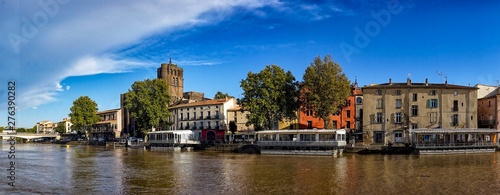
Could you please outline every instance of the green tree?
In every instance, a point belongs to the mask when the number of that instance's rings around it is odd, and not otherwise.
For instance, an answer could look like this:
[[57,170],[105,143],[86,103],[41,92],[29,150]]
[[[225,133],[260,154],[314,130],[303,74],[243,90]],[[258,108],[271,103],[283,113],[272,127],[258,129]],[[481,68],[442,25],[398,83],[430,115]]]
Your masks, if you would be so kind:
[[65,130],[66,132],[66,123],[63,121],[62,121],[58,123],[56,128],[55,131],[61,134],[66,133]]
[[32,133],[36,133],[38,128],[37,129],[37,125],[34,125],[33,128],[30,129],[31,134]]
[[168,87],[165,81],[161,79],[145,79],[147,80],[134,82],[129,90],[125,94],[125,107],[129,110],[131,118],[135,118],[137,127],[137,136],[141,136],[153,128],[156,128],[165,123],[168,116],[169,116],[168,105],[170,101],[170,96],[168,92]]
[[220,91],[216,91],[218,92],[214,95],[214,99],[219,99],[230,98],[234,98],[234,96],[230,96],[228,93],[224,93]]
[[3,132],[4,127],[0,126],[0,132]]
[[237,125],[235,121],[231,120],[229,123],[229,129],[232,135],[232,138],[234,142],[234,135],[237,130]]
[[336,113],[340,107],[344,106],[348,97],[350,94],[350,82],[346,76],[342,71],[342,69],[338,63],[334,62],[331,56],[327,55],[322,61],[320,56],[316,57],[310,65],[304,72],[301,93],[301,111],[311,110],[314,117],[324,120],[324,128],[329,128],[330,115]]
[[97,103],[87,96],[80,96],[80,97],[76,99],[73,103],[73,105],[70,109],[71,113],[70,111],[69,117],[70,117],[73,124],[74,129],[79,130],[87,130],[89,129],[87,128],[96,123],[100,120],[100,118],[97,114],[98,109],[97,107]]
[[251,113],[248,116],[248,124],[253,124],[257,131],[261,128],[268,129],[272,129],[275,122],[285,119],[292,119],[296,118],[295,111],[299,108],[298,99],[298,83],[293,75],[290,71],[285,72],[282,68],[276,65],[268,65],[263,70],[258,73],[249,72],[246,79],[241,81],[241,86],[243,90],[243,97],[241,100],[241,105]]

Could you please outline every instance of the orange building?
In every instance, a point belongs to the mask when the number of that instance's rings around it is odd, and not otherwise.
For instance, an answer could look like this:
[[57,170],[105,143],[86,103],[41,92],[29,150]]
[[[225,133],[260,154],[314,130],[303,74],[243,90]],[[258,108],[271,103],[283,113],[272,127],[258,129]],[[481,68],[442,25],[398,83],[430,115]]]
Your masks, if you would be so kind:
[[[328,128],[340,129],[342,128],[356,130],[357,126],[362,127],[359,123],[359,121],[362,121],[361,116],[363,116],[358,114],[362,111],[362,92],[355,81],[355,83],[351,85],[351,94],[348,98],[346,106],[342,107],[336,114],[330,115],[330,127]],[[311,110],[300,111],[298,117],[299,121],[300,129],[314,129],[312,128],[323,129],[324,127],[324,121],[321,119],[315,118]]]

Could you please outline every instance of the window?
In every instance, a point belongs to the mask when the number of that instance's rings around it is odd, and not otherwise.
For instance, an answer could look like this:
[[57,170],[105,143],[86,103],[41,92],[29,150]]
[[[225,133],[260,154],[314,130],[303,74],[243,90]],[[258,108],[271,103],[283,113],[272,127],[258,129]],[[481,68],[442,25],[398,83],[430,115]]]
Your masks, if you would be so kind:
[[348,99],[347,104],[346,106],[350,106],[351,104],[351,100],[349,100]]
[[433,96],[436,95],[436,91],[435,90],[431,90],[429,94]]
[[403,115],[401,112],[397,112],[399,113],[395,113],[395,115],[394,119],[395,123],[402,123]]
[[418,116],[418,105],[412,105],[412,109],[411,107],[412,111],[412,116]]
[[381,109],[383,107],[383,103],[382,99],[377,99],[376,103],[376,107],[377,109]]
[[491,101],[489,99],[488,103],[488,107],[491,107]]
[[458,100],[454,100],[453,103],[453,111],[456,112],[458,111]]
[[436,123],[437,121],[437,113],[435,112],[431,112],[430,115],[430,123]]
[[180,129],[183,129],[183,123],[180,123]]
[[200,122],[200,129],[203,129],[204,125],[203,126],[203,122]]
[[394,131],[394,142],[397,143],[402,143],[403,141],[403,132],[401,131]]
[[307,127],[308,129],[312,129],[312,121],[307,121]]
[[193,115],[193,119],[196,119],[196,112],[194,112]]
[[428,99],[428,100],[427,104],[428,102],[428,107],[431,108],[438,108],[438,99]]
[[376,117],[375,122],[378,123],[382,123],[383,121],[383,114],[380,112],[376,114]]
[[189,116],[190,118],[190,113],[187,113],[187,118],[185,119],[189,120],[190,119]]
[[193,129],[196,129],[196,122],[193,122]]
[[215,111],[215,118],[218,119],[219,117],[219,111]]
[[454,114],[452,117],[452,125],[454,126],[458,126],[458,114]]
[[411,125],[412,129],[418,129],[418,124],[416,123],[412,123]]
[[183,113],[181,113],[180,116],[180,120],[183,120]]
[[378,89],[380,90],[377,90],[376,95],[382,95],[382,90]]
[[396,108],[401,108],[402,107],[402,103],[401,99],[396,99]]
[[200,111],[200,119],[203,119],[203,111]]
[[396,90],[396,95],[401,95],[401,90]]
[[362,100],[364,100],[360,97],[357,97],[356,100],[356,104],[362,104]]
[[333,120],[332,122],[332,126],[334,129],[338,128],[337,124],[337,120]]
[[219,121],[215,121],[215,128],[218,129],[219,129]]
[[350,121],[346,121],[346,128],[350,129],[351,127]]
[[413,101],[417,101],[418,99],[418,94],[417,93],[413,93],[413,98],[412,99]]
[[349,118],[351,117],[351,110],[347,110],[346,113],[346,117]]

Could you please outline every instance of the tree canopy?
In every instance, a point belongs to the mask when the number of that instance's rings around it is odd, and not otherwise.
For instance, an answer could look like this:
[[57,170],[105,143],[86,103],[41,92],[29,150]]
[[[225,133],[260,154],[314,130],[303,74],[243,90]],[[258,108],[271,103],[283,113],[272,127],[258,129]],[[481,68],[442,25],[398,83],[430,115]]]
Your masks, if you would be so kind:
[[342,69],[338,63],[334,62],[331,56],[327,55],[322,61],[320,56],[316,57],[306,70],[303,76],[303,80],[300,97],[302,106],[301,107],[301,111],[312,110],[312,111],[314,117],[322,119],[324,122],[324,128],[328,128],[329,124],[330,115],[336,113],[340,107],[345,105],[346,101],[350,94],[350,82],[346,76],[342,71]]
[[214,99],[219,99],[230,98],[234,98],[234,96],[230,96],[228,93],[224,93],[220,91],[216,91],[218,92],[214,95]]
[[74,129],[79,130],[86,130],[86,128],[96,123],[100,120],[99,116],[97,115],[98,107],[97,103],[87,96],[80,96],[80,97],[76,99],[73,103],[73,105],[70,109],[71,113],[69,115],[73,124]]
[[141,134],[148,132],[153,128],[159,127],[161,123],[165,123],[169,115],[168,104],[170,101],[170,96],[168,92],[168,87],[166,83],[163,79],[145,79],[147,80],[134,82],[129,90],[125,94],[125,108],[129,110],[131,118],[135,118],[138,132],[135,133]]
[[257,131],[261,127],[265,129],[272,129],[275,122],[285,119],[291,119],[296,118],[295,111],[299,108],[298,99],[298,83],[293,75],[290,71],[285,72],[282,68],[276,65],[268,65],[263,70],[258,73],[249,72],[246,79],[241,81],[241,86],[243,90],[243,97],[241,100],[241,105],[251,113],[248,116],[249,122],[247,123],[255,125]]
[[64,121],[60,121],[62,122],[57,123],[57,127],[56,127],[55,131],[61,134],[66,133],[65,130],[66,132],[66,123]]

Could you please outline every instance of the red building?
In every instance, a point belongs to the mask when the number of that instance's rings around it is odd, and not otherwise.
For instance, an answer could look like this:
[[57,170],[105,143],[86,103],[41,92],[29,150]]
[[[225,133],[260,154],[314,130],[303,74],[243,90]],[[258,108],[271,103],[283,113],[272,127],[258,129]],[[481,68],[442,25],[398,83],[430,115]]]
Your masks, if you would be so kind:
[[[362,103],[362,93],[361,89],[357,85],[355,82],[351,87],[351,94],[348,98],[346,106],[342,107],[336,114],[330,115],[330,128],[339,129],[343,128],[346,129],[351,129],[355,130],[359,124],[357,121],[357,118],[359,122],[359,118],[359,112],[363,112],[361,108],[360,110],[360,106],[355,106]],[[314,129],[312,128],[323,129],[324,127],[324,121],[321,119],[315,118],[311,110],[301,111],[300,110],[298,118],[299,118],[300,129]]]

